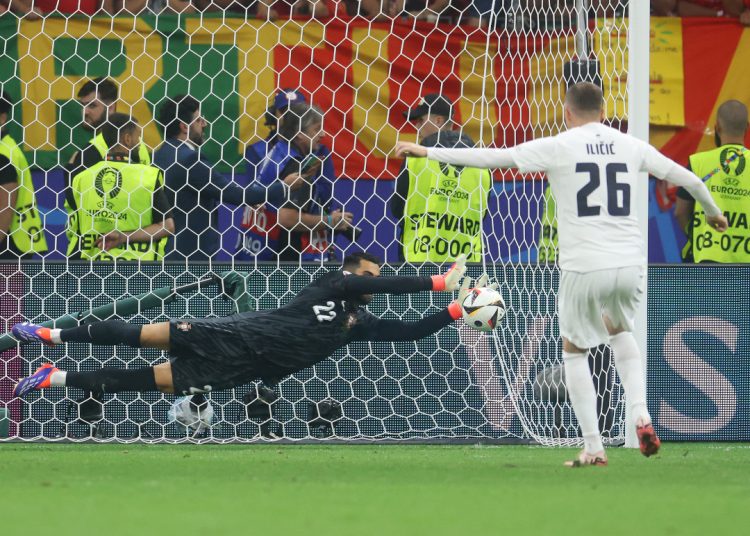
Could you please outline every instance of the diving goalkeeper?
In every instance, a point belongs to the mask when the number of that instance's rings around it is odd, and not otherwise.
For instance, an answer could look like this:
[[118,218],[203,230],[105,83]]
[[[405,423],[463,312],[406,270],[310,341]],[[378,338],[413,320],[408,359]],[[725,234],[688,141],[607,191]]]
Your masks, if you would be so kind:
[[[417,340],[436,332],[462,316],[460,302],[469,292],[468,277],[460,288],[459,297],[445,309],[415,322],[380,319],[368,313],[364,307],[375,293],[403,294],[424,291],[457,291],[465,269],[466,256],[459,257],[446,273],[429,277],[380,277],[380,260],[370,254],[359,252],[346,257],[341,270],[328,272],[307,285],[292,301],[279,309],[248,312],[220,318],[176,320],[145,325],[135,325],[117,320],[102,321],[67,329],[51,329],[28,323],[16,324],[11,331],[22,342],[41,342],[49,346],[69,342],[80,342],[101,345],[125,345],[138,348],[155,348],[169,352],[171,361],[142,369],[103,368],[92,372],[64,372],[47,362],[30,376],[20,380],[14,390],[14,396],[22,396],[32,390],[53,387],[74,387],[86,390],[113,393],[124,391],[155,391],[189,395],[231,388],[257,379],[271,384],[327,358],[336,350],[353,341],[402,341]],[[486,275],[476,283],[483,287],[486,283]]]

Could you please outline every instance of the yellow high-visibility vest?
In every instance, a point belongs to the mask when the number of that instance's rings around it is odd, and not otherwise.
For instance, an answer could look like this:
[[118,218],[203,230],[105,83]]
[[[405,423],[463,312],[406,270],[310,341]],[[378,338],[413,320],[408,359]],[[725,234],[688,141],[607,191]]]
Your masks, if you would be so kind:
[[21,149],[9,134],[0,139],[0,155],[6,156],[16,171],[18,179],[18,184],[16,204],[9,231],[9,235],[18,251],[23,254],[30,253],[43,253],[48,251],[47,245],[40,216],[37,207],[31,173],[27,160]]
[[153,193],[161,184],[162,172],[156,167],[119,161],[102,161],[76,175],[72,180],[71,188],[77,207],[70,215],[69,222],[71,240],[67,251],[70,256],[80,248],[81,258],[95,260],[139,260],[150,261],[163,259],[166,237],[154,242],[131,242],[106,251],[96,246],[97,239],[102,235],[115,230],[125,233],[144,228],[153,223]]
[[487,209],[487,198],[491,183],[490,171],[474,168],[459,168],[423,158],[408,158],[406,165],[409,176],[409,186],[404,213],[403,250],[406,262],[433,262],[440,263],[452,260],[462,254],[467,254],[469,262],[481,262],[483,254],[482,233],[482,221]]
[[726,232],[718,233],[707,223],[703,207],[696,201],[693,214],[691,236],[682,255],[687,256],[691,248],[694,262],[708,261],[722,263],[750,263],[750,166],[748,160],[750,153],[742,145],[724,145],[716,149],[695,154],[690,157],[690,167],[695,174],[702,178],[712,174],[705,182],[709,192],[728,220],[729,226]]

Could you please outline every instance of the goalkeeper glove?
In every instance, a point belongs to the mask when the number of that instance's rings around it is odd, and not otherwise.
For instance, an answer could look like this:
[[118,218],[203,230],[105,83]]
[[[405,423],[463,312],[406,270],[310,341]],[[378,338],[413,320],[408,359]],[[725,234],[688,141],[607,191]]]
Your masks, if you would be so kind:
[[454,301],[449,305],[448,310],[454,320],[456,320],[462,316],[463,303],[472,290],[474,288],[481,288],[485,287],[495,290],[500,286],[495,282],[488,284],[489,279],[487,274],[482,274],[476,281],[474,287],[471,287],[471,278],[466,278],[464,279],[459,289],[457,300]]
[[432,291],[453,291],[459,289],[459,284],[465,272],[466,268],[465,263],[466,265],[467,255],[461,255],[456,260],[449,270],[444,274],[432,276],[433,287]]

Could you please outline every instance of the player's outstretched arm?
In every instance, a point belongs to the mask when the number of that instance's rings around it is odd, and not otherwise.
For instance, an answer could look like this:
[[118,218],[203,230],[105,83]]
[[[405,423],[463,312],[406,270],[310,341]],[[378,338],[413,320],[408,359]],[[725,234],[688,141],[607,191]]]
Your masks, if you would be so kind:
[[[458,298],[445,309],[436,313],[427,316],[416,322],[408,322],[397,320],[380,319],[373,316],[368,317],[369,322],[365,322],[361,329],[360,333],[356,334],[355,340],[384,341],[412,341],[419,340],[436,332],[462,317],[461,304],[471,290],[471,282],[470,278],[465,278],[459,290]],[[497,289],[497,283],[488,284],[488,277],[484,274],[476,281],[476,286]]]
[[728,219],[722,214],[712,216],[706,216],[706,219],[709,225],[719,232],[725,232],[728,227]]
[[410,142],[397,142],[395,153],[398,158],[413,157],[427,157],[427,148],[418,144]]
[[449,149],[432,147],[428,148],[420,145],[408,142],[399,142],[396,147],[396,157],[426,157],[433,160],[461,166],[483,168],[511,168],[516,166],[513,156],[515,149],[476,149],[472,148],[454,149]]
[[705,212],[707,223],[716,230],[723,233],[728,227],[728,222],[708,190],[705,184],[702,180],[690,171],[676,164],[664,178],[671,183],[684,187],[691,195],[695,199],[700,202]]
[[367,294],[375,294],[384,293],[397,294],[414,293],[422,291],[453,291],[458,289],[460,281],[466,269],[466,255],[462,255],[456,259],[455,263],[443,274],[432,276],[403,276],[383,277],[361,276],[351,274],[341,279],[338,285],[342,298],[347,298],[361,296]]
[[415,341],[430,335],[444,328],[461,316],[460,307],[453,311],[450,306],[445,309],[427,316],[415,322],[408,322],[397,320],[375,318],[359,333],[354,336],[353,340],[380,341]]
[[706,215],[707,222],[717,231],[724,232],[728,226],[727,220],[712,197],[705,184],[697,175],[679,165],[648,144],[644,144],[644,156],[642,170],[676,185],[684,187],[696,201],[701,204]]
[[426,152],[429,159],[454,165],[487,169],[503,169],[512,168],[517,166],[513,157],[515,148],[504,149],[492,148],[474,148],[452,149],[429,147]]

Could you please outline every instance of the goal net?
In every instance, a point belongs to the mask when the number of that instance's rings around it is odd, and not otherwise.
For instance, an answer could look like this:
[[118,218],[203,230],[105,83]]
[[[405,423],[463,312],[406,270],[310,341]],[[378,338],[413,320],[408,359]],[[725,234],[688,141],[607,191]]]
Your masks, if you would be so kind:
[[[450,2],[450,9],[423,12],[389,11],[375,15],[357,12],[359,2],[296,3],[292,14],[274,8],[269,21],[260,13],[222,10],[216,4],[202,13],[176,15],[153,4],[137,16],[48,16],[41,19],[1,17],[3,89],[14,104],[2,131],[17,141],[27,157],[48,252],[0,264],[0,301],[6,333],[19,320],[76,324],[99,318],[121,318],[136,323],[230,315],[235,310],[279,308],[314,277],[334,267],[348,253],[364,249],[386,261],[382,276],[438,274],[464,247],[451,241],[451,214],[409,214],[409,204],[393,207],[402,161],[392,157],[396,140],[416,141],[426,122],[404,115],[439,94],[450,104],[453,138],[482,146],[510,146],[564,129],[562,106],[566,83],[583,79],[601,81],[605,90],[608,122],[622,126],[627,108],[627,9],[620,4],[592,7],[581,1],[492,2],[488,13],[477,16],[478,3]],[[481,184],[481,248],[467,272],[473,279],[486,272],[499,283],[509,310],[496,331],[482,335],[459,322],[418,342],[353,343],[319,364],[270,386],[254,382],[192,401],[211,426],[186,427],[171,394],[97,394],[55,387],[12,400],[13,383],[47,361],[74,372],[104,367],[139,368],[162,362],[167,356],[159,351],[68,343],[51,349],[34,344],[5,346],[0,363],[0,408],[6,408],[10,439],[51,440],[255,441],[269,438],[312,439],[530,440],[547,444],[577,443],[579,431],[565,392],[555,300],[558,283],[554,208],[543,178],[506,171]],[[257,157],[258,142],[267,141],[275,110],[303,100],[322,111],[325,152],[311,174],[318,185],[294,209],[333,215],[337,210],[352,213],[355,234],[324,228],[320,242],[289,239],[290,248],[305,249],[293,258],[268,255],[278,235],[280,209],[269,204],[248,207],[213,201],[199,184],[176,184],[167,171],[166,190],[185,220],[202,210],[218,238],[216,251],[179,251],[158,262],[72,260],[67,255],[66,165],[77,150],[86,149],[95,133],[87,129],[81,89],[88,80],[110,78],[118,88],[116,111],[133,115],[143,128],[143,143],[153,152],[165,142],[159,111],[166,100],[184,94],[194,97],[207,124],[200,153],[211,169],[243,187],[263,180],[262,171],[277,138]],[[608,348],[601,347],[589,356],[599,395],[600,427],[610,442],[624,439],[623,395]],[[368,309],[377,316],[414,321],[447,305],[453,296],[423,293],[405,296],[377,296]],[[431,254],[422,259],[404,245],[403,224],[418,220],[437,229]],[[444,166],[437,190],[437,195],[459,200],[464,171]],[[235,271],[231,285],[216,279],[198,287],[191,283]],[[196,190],[197,203],[180,205],[188,188]],[[141,294],[148,298],[124,307],[121,301]],[[149,293],[187,286],[177,293]],[[300,153],[298,170],[307,165]]]

